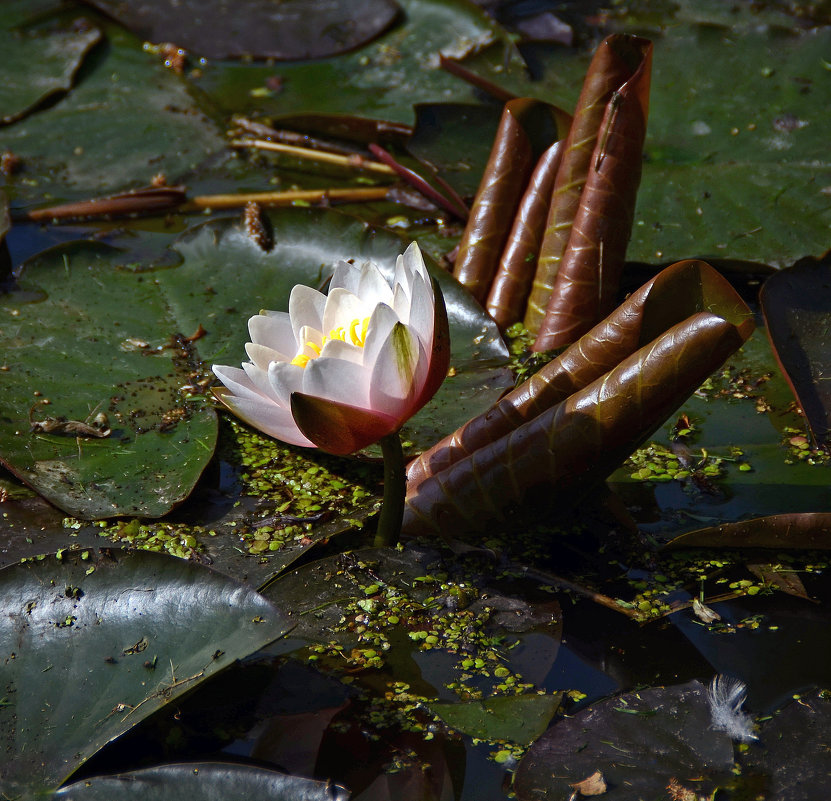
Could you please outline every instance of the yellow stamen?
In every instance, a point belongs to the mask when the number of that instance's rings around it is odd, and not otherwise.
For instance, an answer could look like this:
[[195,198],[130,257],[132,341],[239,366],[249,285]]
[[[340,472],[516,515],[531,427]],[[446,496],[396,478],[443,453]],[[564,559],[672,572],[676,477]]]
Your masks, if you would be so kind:
[[[332,340],[346,341],[347,329],[341,326],[329,330],[328,335],[324,336],[320,346],[310,341],[305,342],[306,347],[314,351],[314,355],[308,355],[304,353],[300,353],[292,359],[291,363],[305,368],[310,361],[320,355],[322,349],[326,342]],[[358,318],[353,319],[348,327],[349,340],[354,346],[363,347],[366,339],[370,318],[366,317],[362,319]]]

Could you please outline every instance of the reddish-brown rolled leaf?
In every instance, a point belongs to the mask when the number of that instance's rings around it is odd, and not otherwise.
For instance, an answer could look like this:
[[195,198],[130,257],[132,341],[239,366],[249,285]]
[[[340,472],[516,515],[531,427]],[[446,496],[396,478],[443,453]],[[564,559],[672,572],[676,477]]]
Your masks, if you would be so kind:
[[560,138],[558,129],[567,115],[553,106],[538,100],[522,98],[506,103],[491,153],[480,183],[467,225],[461,239],[453,275],[484,305],[517,209],[535,165],[543,151]]
[[718,365],[744,342],[737,326],[715,315],[701,311],[673,327],[583,389],[504,436],[408,490],[403,527],[404,533],[480,530],[496,520],[503,520],[528,501],[543,500],[548,504],[575,501],[596,482],[602,480],[667,419]]
[[487,298],[486,308],[502,330],[522,319],[533,279],[533,268],[538,258],[555,177],[561,163],[564,143],[562,140],[550,146],[539,159],[529,181],[519,206]]
[[186,202],[187,199],[184,186],[150,186],[107,197],[69,203],[30,211],[25,215],[28,220],[39,221],[121,217],[155,213],[172,210]]
[[606,319],[520,386],[505,396],[484,414],[473,419],[414,460],[408,467],[408,484],[412,490],[428,476],[445,469],[452,464],[511,431],[606,373],[638,349],[696,312],[707,311],[720,316],[735,326],[743,340],[750,336],[754,326],[750,310],[731,286],[714,268],[702,261],[688,260],[667,267],[633,294]]
[[633,36],[615,34],[604,40],[596,52],[588,71],[566,142],[563,160],[556,180],[543,243],[525,318],[525,326],[534,333],[541,325],[555,279],[570,239],[572,226],[576,217],[598,139],[602,139],[602,123],[612,96],[638,73],[638,88],[632,90],[638,99],[626,104],[633,111],[638,104],[645,109],[649,85],[649,64],[652,46],[648,40]]
[[685,533],[666,544],[665,548],[704,548],[723,547],[732,549],[741,548],[757,548],[826,550],[831,548],[831,513],[825,512],[810,513],[806,512],[781,514],[722,524]]
[[579,206],[575,215],[567,247],[562,259],[533,349],[538,352],[555,348],[574,342],[612,308],[618,291],[625,254],[631,232],[637,191],[641,175],[642,154],[648,111],[648,95],[651,55],[650,51],[635,74],[609,101],[589,167]]

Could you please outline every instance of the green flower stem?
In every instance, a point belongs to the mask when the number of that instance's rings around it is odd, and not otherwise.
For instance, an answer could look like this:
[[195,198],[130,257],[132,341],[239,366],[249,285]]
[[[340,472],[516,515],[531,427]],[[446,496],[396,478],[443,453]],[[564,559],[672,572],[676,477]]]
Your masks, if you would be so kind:
[[380,441],[384,463],[384,495],[374,543],[376,547],[392,546],[398,542],[401,531],[406,491],[406,477],[402,446],[398,431],[384,436]]

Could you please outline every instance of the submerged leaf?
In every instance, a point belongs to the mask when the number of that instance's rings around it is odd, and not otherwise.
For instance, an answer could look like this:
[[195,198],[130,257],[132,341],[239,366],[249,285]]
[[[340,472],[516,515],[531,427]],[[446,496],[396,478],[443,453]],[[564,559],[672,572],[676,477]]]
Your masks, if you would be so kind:
[[831,513],[824,512],[812,513],[805,512],[774,515],[735,522],[726,523],[685,533],[668,543],[667,548],[689,547],[694,548],[766,548],[785,549],[794,548],[816,550],[831,549]]

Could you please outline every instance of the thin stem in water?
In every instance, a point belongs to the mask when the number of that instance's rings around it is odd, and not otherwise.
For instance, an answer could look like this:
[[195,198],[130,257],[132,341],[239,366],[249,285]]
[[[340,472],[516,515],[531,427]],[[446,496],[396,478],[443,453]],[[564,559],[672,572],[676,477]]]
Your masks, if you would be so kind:
[[401,532],[406,490],[406,477],[402,447],[398,431],[387,435],[380,440],[384,463],[384,484],[383,503],[380,514],[374,543],[376,547],[388,547],[397,543]]

